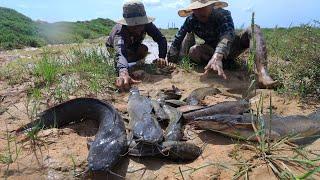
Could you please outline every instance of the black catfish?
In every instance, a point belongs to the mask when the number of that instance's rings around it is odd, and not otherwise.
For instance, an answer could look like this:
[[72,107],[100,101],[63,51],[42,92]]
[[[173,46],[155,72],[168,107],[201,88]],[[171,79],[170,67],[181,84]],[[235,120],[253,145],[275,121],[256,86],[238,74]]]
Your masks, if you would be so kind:
[[[304,139],[308,139],[311,137],[320,135],[320,119],[318,118],[312,119],[306,116],[299,115],[295,115],[284,117],[273,115],[270,119],[270,115],[264,115],[260,117],[264,122],[264,129],[266,136],[273,140],[285,137],[291,135],[297,135],[297,138],[292,139],[293,142],[298,141],[302,143]],[[223,114],[218,114],[216,115],[196,118],[196,119],[190,123],[201,129],[215,131],[231,137],[233,137],[250,140],[257,140],[254,129],[252,125],[253,120],[257,120],[257,117],[250,114],[239,115]]]
[[167,158],[176,161],[192,161],[196,159],[201,155],[202,151],[202,149],[194,144],[186,142],[176,141],[166,141],[162,143],[157,145],[147,144],[142,144],[132,143],[129,148],[128,154],[135,157],[154,157]]
[[162,91],[157,94],[157,97],[161,99],[162,100],[174,100],[172,99],[178,100],[182,97],[182,93],[181,90],[173,85],[172,88],[173,89],[161,90]]
[[199,105],[201,100],[203,100],[206,96],[210,96],[215,95],[220,93],[222,92],[218,89],[213,87],[203,87],[205,88],[200,88],[196,89],[193,91],[191,93],[186,99],[187,104],[190,105]]
[[248,102],[244,100],[239,100],[241,101],[228,101],[220,103],[200,109],[189,112],[184,114],[183,117],[187,120],[193,120],[200,117],[209,116],[217,114],[232,114],[234,115],[241,114],[249,110],[249,104]]
[[153,144],[157,143],[162,142],[163,138],[163,132],[158,122],[154,116],[152,114],[153,107],[150,99],[146,97],[140,95],[139,89],[133,88],[130,90],[130,94],[127,108],[128,110],[129,115],[130,119],[129,122],[129,126],[132,136],[133,140],[137,140],[143,142]]
[[80,122],[87,119],[94,120],[99,123],[99,129],[94,140],[91,144],[88,157],[89,170],[96,171],[106,171],[110,172],[112,167],[118,162],[122,155],[127,149],[127,137],[124,123],[121,117],[111,104],[92,98],[78,98],[66,102],[51,108],[41,113],[38,119],[16,130],[16,133],[20,133],[24,131],[28,131],[36,127],[40,127],[45,129],[54,127],[59,128],[72,123]]
[[162,121],[163,120],[168,120],[169,118],[169,117],[161,106],[162,102],[161,102],[157,100],[151,100],[151,104],[152,104],[155,115],[158,119],[158,120]]
[[168,114],[169,118],[169,124],[165,132],[165,140],[168,141],[179,141],[181,140],[183,136],[182,121],[182,113],[175,108],[172,107],[168,105],[164,105],[163,107],[164,111]]

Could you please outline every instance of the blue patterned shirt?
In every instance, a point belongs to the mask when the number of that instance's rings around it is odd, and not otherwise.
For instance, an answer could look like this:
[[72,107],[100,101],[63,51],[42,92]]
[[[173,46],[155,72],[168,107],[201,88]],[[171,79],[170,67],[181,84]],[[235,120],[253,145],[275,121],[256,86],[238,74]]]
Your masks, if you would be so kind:
[[111,31],[106,43],[106,46],[114,48],[116,52],[116,66],[118,71],[121,71],[123,69],[127,69],[128,67],[128,59],[126,49],[134,47],[138,47],[142,42],[147,34],[152,37],[152,39],[156,42],[157,42],[159,50],[159,58],[164,58],[166,57],[167,49],[167,41],[163,34],[160,31],[153,23],[150,23],[145,25],[144,31],[142,32],[140,36],[132,36],[129,32],[127,26],[122,25],[120,24],[116,24]]
[[197,36],[205,41],[205,45],[206,43],[215,49],[215,53],[219,53],[224,55],[224,58],[228,56],[230,50],[231,44],[235,37],[234,24],[231,15],[230,11],[224,9],[218,8],[220,9],[213,9],[212,14],[211,14],[207,23],[203,23],[198,20],[193,14],[188,17],[187,18],[182,26],[176,35],[174,40],[172,46],[179,50],[182,42],[187,32],[194,32]]

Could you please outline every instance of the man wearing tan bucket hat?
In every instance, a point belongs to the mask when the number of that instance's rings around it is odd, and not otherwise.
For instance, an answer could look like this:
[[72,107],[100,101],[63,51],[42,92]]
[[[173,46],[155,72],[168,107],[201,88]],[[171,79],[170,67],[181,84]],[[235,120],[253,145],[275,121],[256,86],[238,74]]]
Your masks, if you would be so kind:
[[249,28],[239,34],[235,34],[233,20],[229,11],[222,8],[229,6],[226,2],[214,0],[191,0],[191,4],[186,9],[179,10],[178,14],[182,17],[187,17],[183,25],[177,33],[168,53],[167,56],[168,61],[175,62],[180,58],[179,53],[181,46],[185,47],[187,43],[186,40],[195,38],[189,38],[195,34],[206,42],[201,45],[196,45],[188,43],[189,47],[187,49],[189,50],[188,54],[192,60],[200,64],[204,62],[206,66],[204,75],[208,74],[210,70],[217,71],[219,76],[222,76],[225,80],[227,78],[222,67],[226,67],[229,65],[242,53],[252,45],[251,38],[254,34],[256,41],[255,70],[260,87],[271,88],[278,84],[268,74],[266,69],[267,63],[267,58],[266,45],[260,28],[255,24],[254,32]]
[[128,70],[131,64],[134,64],[138,61],[143,59],[147,56],[148,52],[148,47],[141,43],[147,34],[153,38],[153,40],[157,42],[159,49],[159,58],[156,62],[161,65],[166,64],[167,61],[163,59],[166,57],[167,49],[167,43],[166,39],[155,25],[152,23],[155,19],[155,18],[147,16],[144,6],[142,2],[137,0],[129,0],[124,3],[123,8],[123,19],[119,20],[112,30],[110,34],[106,43],[107,47],[115,49],[116,55],[115,61],[117,72],[120,74],[116,81],[116,86],[121,90],[130,90],[131,84],[141,82],[135,80],[130,77]]

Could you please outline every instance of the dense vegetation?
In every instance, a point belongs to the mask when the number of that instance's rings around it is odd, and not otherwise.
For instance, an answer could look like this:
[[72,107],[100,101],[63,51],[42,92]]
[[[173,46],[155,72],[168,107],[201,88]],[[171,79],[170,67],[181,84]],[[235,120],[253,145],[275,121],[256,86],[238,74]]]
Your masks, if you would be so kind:
[[36,22],[32,21],[31,19],[16,11],[11,9],[0,7],[0,49],[10,49],[21,48],[26,46],[37,47],[47,44],[74,43],[82,42],[85,39],[89,39],[96,38],[107,35],[110,31],[115,22],[108,19],[103,19],[101,18],[89,21],[79,22],[60,22],[56,23]]
[[0,7],[0,49],[7,49],[20,48],[24,46],[32,46],[34,47],[42,45],[43,41],[39,37],[37,31],[37,27],[35,23],[29,18],[19,13],[14,10]]
[[270,70],[272,75],[281,82],[282,86],[278,90],[279,92],[294,95],[298,95],[304,97],[315,97],[320,99],[320,33],[319,24],[317,23],[312,25],[303,25],[299,27],[266,29],[264,30],[269,51]]

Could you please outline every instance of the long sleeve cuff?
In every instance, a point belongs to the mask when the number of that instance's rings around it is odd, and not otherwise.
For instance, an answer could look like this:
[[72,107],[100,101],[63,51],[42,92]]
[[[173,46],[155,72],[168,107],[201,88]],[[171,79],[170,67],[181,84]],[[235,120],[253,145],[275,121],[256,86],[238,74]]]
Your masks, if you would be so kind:
[[223,54],[224,58],[228,58],[227,57],[229,54],[231,46],[231,42],[233,42],[228,39],[230,38],[223,38],[218,44],[215,50],[215,53],[218,53]]

